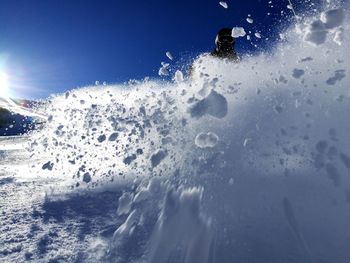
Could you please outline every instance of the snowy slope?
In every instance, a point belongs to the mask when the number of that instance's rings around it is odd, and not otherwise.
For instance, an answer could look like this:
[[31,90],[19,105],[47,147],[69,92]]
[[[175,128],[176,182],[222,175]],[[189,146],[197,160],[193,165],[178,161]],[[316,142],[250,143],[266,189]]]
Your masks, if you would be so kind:
[[244,57],[241,63],[233,64],[206,57],[199,58],[195,63],[193,78],[175,83],[167,83],[147,80],[133,85],[87,87],[54,96],[38,109],[47,116],[47,123],[42,130],[33,131],[26,140],[25,153],[15,161],[16,151],[9,149],[3,153],[4,160],[9,160],[0,177],[1,213],[0,256],[5,262],[32,260],[39,262],[202,262],[349,262],[350,220],[350,144],[348,116],[350,112],[349,73],[350,69],[348,22],[338,13],[333,11],[317,15],[284,32],[286,40],[278,45],[272,53],[251,57]]

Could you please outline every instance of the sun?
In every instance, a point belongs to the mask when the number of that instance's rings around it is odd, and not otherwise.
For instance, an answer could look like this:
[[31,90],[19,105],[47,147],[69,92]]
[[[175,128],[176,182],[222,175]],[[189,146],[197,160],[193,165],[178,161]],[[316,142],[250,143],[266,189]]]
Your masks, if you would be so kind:
[[8,87],[8,75],[4,72],[0,72],[0,97],[6,97],[10,94],[7,93],[9,92]]

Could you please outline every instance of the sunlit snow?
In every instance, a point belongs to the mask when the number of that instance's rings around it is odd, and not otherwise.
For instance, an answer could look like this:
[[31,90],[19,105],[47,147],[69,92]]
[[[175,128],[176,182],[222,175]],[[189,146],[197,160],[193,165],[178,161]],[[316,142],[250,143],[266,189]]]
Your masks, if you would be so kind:
[[[285,39],[270,52],[249,56],[242,55],[240,64],[200,55],[193,64],[191,76],[186,76],[185,71],[170,71],[170,64],[162,62],[159,72],[160,76],[171,75],[172,82],[145,79],[122,85],[94,85],[51,96],[31,110],[46,118],[43,127],[18,138],[0,138],[1,247],[0,260],[11,262],[30,260],[34,262],[180,262],[194,263],[233,262],[345,262],[349,259],[350,151],[349,123],[350,101],[349,84],[350,56],[347,30],[349,23],[342,15],[345,11],[335,8],[305,19],[282,33]],[[246,36],[243,27],[233,30],[233,37]],[[11,107],[11,103],[3,99],[1,106]]]

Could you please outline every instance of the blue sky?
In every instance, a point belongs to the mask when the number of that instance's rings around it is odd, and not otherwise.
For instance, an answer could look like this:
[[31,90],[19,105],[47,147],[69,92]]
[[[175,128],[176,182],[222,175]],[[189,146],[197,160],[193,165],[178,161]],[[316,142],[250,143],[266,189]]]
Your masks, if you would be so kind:
[[[226,0],[229,8],[225,9],[219,5],[219,1],[202,1],[178,0],[174,1],[146,0],[123,1],[115,0],[86,0],[82,1],[74,0],[0,0],[0,70],[8,74],[12,96],[26,98],[42,98],[77,87],[93,84],[96,80],[109,83],[118,83],[133,79],[141,79],[147,76],[156,77],[161,61],[168,61],[164,52],[169,51],[174,55],[176,65],[183,64],[201,52],[210,51],[213,47],[215,36],[218,30],[223,27],[244,26],[246,30],[261,31],[264,39],[258,40],[253,37],[253,42],[257,44],[258,49],[245,39],[238,39],[237,49],[240,54],[265,49],[274,43],[279,22],[281,9],[290,14],[290,10],[286,8],[288,1],[274,0],[268,5],[269,0]],[[254,19],[254,23],[249,25],[246,21],[248,13]],[[271,15],[267,16],[268,11]]]

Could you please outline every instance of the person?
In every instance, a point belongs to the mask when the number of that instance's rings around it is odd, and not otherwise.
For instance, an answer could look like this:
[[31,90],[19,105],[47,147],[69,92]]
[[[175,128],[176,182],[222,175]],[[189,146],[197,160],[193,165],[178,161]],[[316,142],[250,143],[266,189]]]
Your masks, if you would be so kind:
[[238,62],[239,58],[234,48],[235,46],[235,39],[232,35],[232,29],[230,28],[224,28],[218,31],[215,41],[216,48],[211,52],[211,56],[217,57],[220,58],[225,59],[225,58],[231,61]]
[[235,39],[232,35],[232,29],[230,28],[223,28],[217,33],[215,41],[216,48],[211,52],[202,54],[196,58],[195,62],[191,65],[190,66],[188,70],[188,75],[190,78],[193,76],[195,67],[195,63],[201,58],[208,57],[208,56],[215,57],[221,59],[226,59],[229,61],[234,62],[238,62],[241,60],[240,59],[236,52],[234,48],[235,46]]

